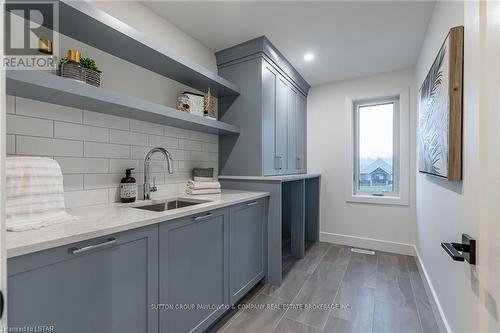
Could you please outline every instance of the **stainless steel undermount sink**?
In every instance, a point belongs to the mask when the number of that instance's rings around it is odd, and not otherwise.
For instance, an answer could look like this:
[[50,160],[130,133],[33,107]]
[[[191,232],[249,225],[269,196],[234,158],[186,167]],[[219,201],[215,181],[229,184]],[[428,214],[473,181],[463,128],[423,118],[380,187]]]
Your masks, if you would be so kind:
[[210,202],[203,200],[196,200],[188,199],[178,198],[174,199],[156,202],[149,204],[141,206],[136,206],[132,208],[134,208],[152,211],[159,212],[181,208],[196,205],[203,203]]

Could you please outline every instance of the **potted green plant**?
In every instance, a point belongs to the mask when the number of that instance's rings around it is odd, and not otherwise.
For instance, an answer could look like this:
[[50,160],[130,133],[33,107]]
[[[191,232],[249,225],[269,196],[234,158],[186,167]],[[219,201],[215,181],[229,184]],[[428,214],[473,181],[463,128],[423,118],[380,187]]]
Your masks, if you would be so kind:
[[86,83],[94,86],[99,87],[100,85],[100,80],[101,72],[98,68],[94,59],[87,57],[85,57],[80,59],[80,65],[84,68],[85,74],[85,79]]

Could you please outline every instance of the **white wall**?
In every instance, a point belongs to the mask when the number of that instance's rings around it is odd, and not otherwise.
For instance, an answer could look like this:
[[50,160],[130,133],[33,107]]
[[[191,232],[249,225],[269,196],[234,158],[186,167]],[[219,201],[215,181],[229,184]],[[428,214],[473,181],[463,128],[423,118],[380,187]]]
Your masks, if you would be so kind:
[[[449,29],[454,26],[465,25],[464,44],[463,172],[463,182],[450,182],[421,174],[417,174],[417,221],[416,246],[423,266],[441,309],[448,330],[455,332],[500,332],[499,314],[500,290],[500,259],[498,246],[500,242],[499,177],[500,153],[498,149],[500,120],[497,106],[500,71],[498,60],[500,56],[500,5],[498,1],[490,2],[467,1],[463,2],[437,2],[416,68],[416,84],[421,84]],[[459,241],[462,233],[468,233],[477,240],[478,251],[477,264],[473,266],[466,263],[454,262],[439,246],[440,242]]]
[[[134,175],[139,185],[143,181],[143,160],[149,148],[160,145],[174,154],[174,176],[167,174],[163,163],[157,162],[152,166],[160,191],[156,195],[174,194],[182,191],[193,167],[218,167],[218,137],[213,135],[96,113],[83,109],[65,107],[7,95],[7,154],[45,156],[56,159],[62,166],[67,207],[112,202],[118,200],[117,189],[125,168],[136,168]],[[77,49],[85,56],[93,58],[102,72],[101,87],[169,106],[175,107],[178,94],[185,91],[196,91],[191,88],[65,36],[60,36],[60,56],[65,57],[67,49]],[[195,62],[211,70],[215,70],[215,54],[200,43],[158,16],[147,8],[136,2],[93,2],[94,5],[143,32],[156,41],[181,53]]]
[[[410,202],[409,206],[382,205],[346,202],[344,195],[344,184],[351,181],[345,177],[348,166],[346,159],[346,96],[384,96],[388,90],[397,91],[410,88],[410,122],[414,124],[415,114],[415,82],[413,70],[403,70],[369,77],[337,82],[313,87],[308,97],[308,172],[318,172],[322,174],[321,189],[321,236],[323,240],[352,245],[411,254],[413,250],[415,223],[414,184],[414,163],[410,162]],[[412,139],[410,146],[400,148],[414,151],[414,135],[410,134]]]
[[[441,242],[459,240],[462,232],[466,232],[464,213],[464,191],[462,182],[450,182],[434,177],[417,173],[417,221],[416,244],[420,257],[427,272],[449,324],[453,330],[473,331],[474,326],[470,326],[470,316],[474,316],[474,314],[463,315],[463,302],[469,300],[464,294],[462,288],[465,284],[463,266],[452,261],[439,246]],[[416,85],[420,87],[448,32],[451,27],[464,24],[464,4],[460,2],[437,2],[426,35],[416,67]],[[465,129],[464,143],[468,141],[467,129]],[[469,158],[464,151],[464,159]],[[467,178],[467,170],[465,170],[464,178]],[[467,128],[467,121],[463,124]]]
[[213,72],[217,72],[216,59],[215,61],[214,51],[207,48],[198,41],[158,15],[152,10],[135,1],[90,1],[93,6],[102,10],[124,22],[147,35],[150,38],[162,44],[170,49],[175,50],[196,63],[208,69]]

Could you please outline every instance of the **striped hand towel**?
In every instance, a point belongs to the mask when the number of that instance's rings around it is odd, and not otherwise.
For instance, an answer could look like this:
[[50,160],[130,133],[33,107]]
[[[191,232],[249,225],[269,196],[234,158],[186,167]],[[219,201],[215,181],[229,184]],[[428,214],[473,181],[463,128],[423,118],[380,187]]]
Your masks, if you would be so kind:
[[8,231],[22,231],[39,228],[47,225],[75,220],[76,218],[65,211],[65,207],[63,185],[63,177],[59,164],[54,160],[49,158],[35,157],[6,157],[6,223]]
[[190,195],[195,195],[214,194],[219,194],[221,193],[221,189],[192,189],[188,187],[186,187],[186,193]]
[[197,190],[200,189],[220,189],[221,187],[220,183],[218,181],[206,182],[199,182],[191,180],[188,180],[187,187],[193,189]]

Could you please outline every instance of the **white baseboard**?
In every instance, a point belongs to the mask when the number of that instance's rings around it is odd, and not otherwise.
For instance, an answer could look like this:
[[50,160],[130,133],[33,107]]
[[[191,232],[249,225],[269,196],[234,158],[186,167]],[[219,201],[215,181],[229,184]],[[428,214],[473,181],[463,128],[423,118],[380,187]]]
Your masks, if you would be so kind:
[[361,237],[332,233],[324,232],[320,232],[320,240],[325,242],[369,249],[379,251],[389,252],[394,253],[406,255],[415,256],[415,248],[413,244],[409,244],[383,240]]
[[445,315],[444,314],[443,310],[429,276],[420,256],[417,248],[414,245],[414,250],[417,260],[417,265],[425,287],[428,297],[431,301],[431,306],[438,324],[440,332],[446,332],[450,333],[452,332]]

